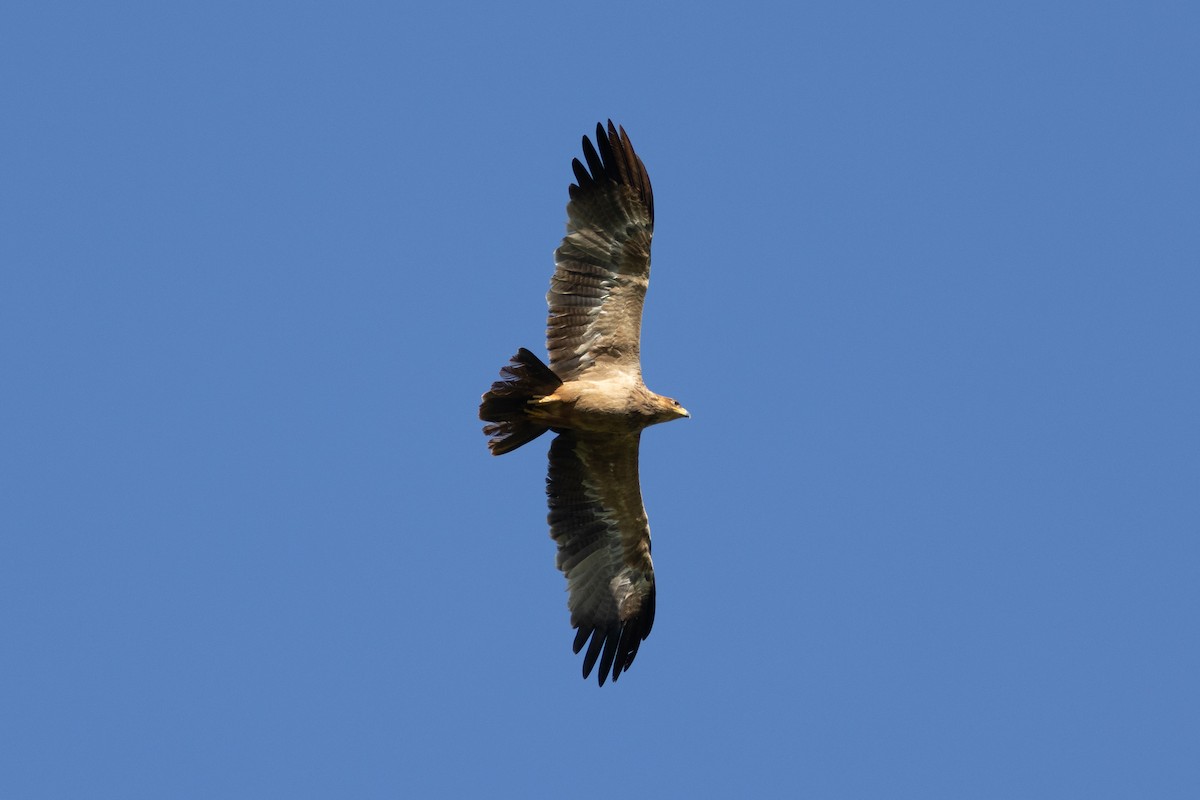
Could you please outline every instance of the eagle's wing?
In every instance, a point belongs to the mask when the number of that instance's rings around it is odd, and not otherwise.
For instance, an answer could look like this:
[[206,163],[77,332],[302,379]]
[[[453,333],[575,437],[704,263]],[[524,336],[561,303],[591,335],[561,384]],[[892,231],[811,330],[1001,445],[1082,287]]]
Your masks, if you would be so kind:
[[587,167],[577,159],[572,162],[577,183],[570,186],[567,233],[555,254],[556,268],[547,297],[549,308],[547,340],[551,368],[564,381],[580,378],[585,372],[596,371],[591,377],[602,378],[617,372],[640,381],[640,325],[650,269],[650,252],[654,215],[652,189],[646,170],[623,129],[617,130],[609,120],[607,132],[598,123],[596,133],[598,152],[585,135],[582,144]]
[[648,523],[641,496],[638,475],[639,434],[594,436],[568,430],[557,436],[550,447],[547,486],[550,532],[558,546],[557,564],[567,577],[572,626],[578,629],[573,648],[577,654],[591,638],[582,666],[585,679],[599,658],[599,683],[603,685],[610,671],[613,681],[632,664],[641,642],[650,634],[655,612],[655,588]]

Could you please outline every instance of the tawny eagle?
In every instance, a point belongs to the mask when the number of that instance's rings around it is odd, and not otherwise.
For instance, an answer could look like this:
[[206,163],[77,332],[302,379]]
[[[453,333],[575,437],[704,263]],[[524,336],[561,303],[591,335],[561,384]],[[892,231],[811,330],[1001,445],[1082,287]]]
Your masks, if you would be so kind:
[[640,359],[640,326],[649,276],[654,207],[650,180],[626,133],[609,121],[607,131],[598,123],[595,148],[585,135],[582,144],[586,166],[577,158],[572,164],[576,182],[569,187],[567,234],[555,253],[556,268],[547,294],[549,367],[523,347],[501,371],[501,377],[483,397],[479,412],[492,454],[506,454],[551,429],[557,434],[550,447],[547,486],[550,534],[558,546],[557,565],[567,578],[575,653],[587,646],[582,669],[586,679],[599,659],[599,683],[628,669],[654,621],[656,595],[649,528],[639,486],[638,455],[641,431],[648,426],[690,415],[677,401],[649,391],[642,381]]

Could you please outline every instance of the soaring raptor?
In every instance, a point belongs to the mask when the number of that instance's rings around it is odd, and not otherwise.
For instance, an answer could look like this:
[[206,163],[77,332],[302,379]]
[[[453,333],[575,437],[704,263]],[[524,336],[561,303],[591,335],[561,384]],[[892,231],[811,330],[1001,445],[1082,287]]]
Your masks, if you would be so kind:
[[626,133],[609,121],[607,131],[598,123],[595,147],[586,136],[581,140],[586,165],[576,158],[572,164],[576,182],[569,187],[567,234],[555,253],[556,268],[547,294],[549,367],[528,350],[521,348],[482,399],[479,415],[493,455],[508,453],[551,429],[557,434],[550,447],[547,486],[550,534],[558,546],[557,565],[567,578],[575,653],[587,646],[582,669],[586,679],[599,659],[599,685],[628,669],[652,627],[655,610],[655,585],[648,523],[641,496],[638,473],[638,449],[642,428],[690,415],[677,401],[648,391],[642,380],[639,349],[642,311],[649,278],[654,206],[650,180]]

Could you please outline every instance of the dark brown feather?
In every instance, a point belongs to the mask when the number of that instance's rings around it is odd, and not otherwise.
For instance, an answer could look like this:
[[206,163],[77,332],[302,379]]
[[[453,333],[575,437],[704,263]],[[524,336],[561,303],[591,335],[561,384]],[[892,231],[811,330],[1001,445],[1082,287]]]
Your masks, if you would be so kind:
[[572,647],[577,654],[590,639],[583,663],[583,673],[586,678],[600,659],[599,684],[629,668],[643,640],[652,629],[655,601],[653,566],[649,552],[649,530],[642,505],[636,467],[638,437],[602,437],[571,431],[560,433],[551,444],[547,486],[550,532],[558,546],[558,565],[567,577],[573,624],[578,630]]
[[619,130],[609,121],[608,130],[597,124],[595,146],[587,137],[583,138],[583,162],[576,158],[571,165],[577,182],[570,185],[567,234],[555,255],[556,268],[547,297],[550,311],[546,333],[551,367],[565,380],[577,378],[597,367],[640,380],[640,331],[642,308],[650,270],[650,246],[653,230],[653,194],[647,174],[623,129]]
[[494,382],[491,388],[482,397],[479,412],[480,419],[490,423],[484,427],[484,434],[490,437],[489,446],[493,455],[503,455],[542,435],[549,428],[530,419],[527,413],[528,403],[553,393],[562,383],[550,368],[527,349],[521,347],[508,364],[500,369],[501,380]]

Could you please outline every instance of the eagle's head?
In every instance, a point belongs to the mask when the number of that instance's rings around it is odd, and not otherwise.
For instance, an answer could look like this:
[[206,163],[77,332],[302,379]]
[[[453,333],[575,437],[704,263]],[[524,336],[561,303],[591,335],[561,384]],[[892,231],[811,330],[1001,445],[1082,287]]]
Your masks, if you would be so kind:
[[655,424],[682,418],[690,417],[689,412],[677,401],[672,398],[653,394],[650,412],[651,424]]

